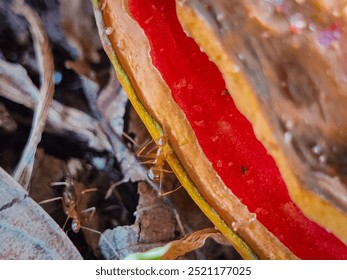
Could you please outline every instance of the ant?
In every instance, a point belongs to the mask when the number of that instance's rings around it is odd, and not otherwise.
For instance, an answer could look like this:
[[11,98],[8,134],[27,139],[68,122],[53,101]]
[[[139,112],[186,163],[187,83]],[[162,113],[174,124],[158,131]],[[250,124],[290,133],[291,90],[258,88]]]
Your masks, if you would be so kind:
[[78,233],[81,229],[81,225],[82,215],[90,213],[88,220],[89,220],[94,216],[95,212],[95,207],[91,207],[81,211],[80,212],[78,208],[80,204],[82,197],[87,193],[94,192],[98,190],[96,188],[92,188],[81,191],[80,195],[78,197],[72,180],[68,178],[66,181],[61,182],[57,182],[51,183],[51,187],[56,187],[63,186],[62,196],[49,199],[39,202],[40,205],[54,201],[61,200],[63,204],[63,209],[67,217],[67,218],[63,226],[64,231],[65,227],[70,218],[72,220],[71,225],[71,229],[74,233]]
[[[64,230],[68,221],[71,219],[71,230],[75,233],[79,233],[80,230],[83,229],[99,234],[110,247],[114,252],[116,256],[117,253],[113,247],[103,235],[102,233],[96,230],[86,227],[82,225],[82,221],[90,221],[95,214],[96,208],[94,207],[87,208],[81,211],[79,210],[82,198],[85,194],[97,191],[99,190],[96,188],[92,188],[86,189],[82,191],[77,195],[77,193],[72,179],[68,178],[62,182],[57,182],[51,183],[51,187],[57,187],[62,186],[63,188],[61,196],[41,201],[39,205],[52,202],[54,201],[61,200],[63,204],[63,209],[67,217],[64,224],[62,228]],[[86,214],[89,214],[89,216],[85,217]]]
[[150,167],[147,173],[148,178],[152,181],[159,183],[159,196],[164,196],[173,193],[183,186],[181,185],[173,190],[166,192],[162,193],[162,184],[164,173],[175,173],[171,170],[168,170],[164,168],[166,161],[167,156],[171,153],[171,150],[166,150],[165,147],[168,143],[168,137],[164,135],[158,138],[157,143],[154,147],[150,149],[144,155],[143,153],[149,146],[149,145],[155,141],[152,139],[142,148],[137,152],[136,156],[140,158],[144,158],[149,160],[140,163],[143,164],[149,164],[154,166]]
[[[139,158],[144,158],[148,160],[137,164],[154,165],[148,169],[147,175],[148,179],[154,182],[159,183],[159,196],[165,196],[174,192],[183,186],[181,185],[173,190],[165,192],[162,192],[162,184],[164,173],[175,173],[172,171],[164,168],[166,161],[167,155],[173,152],[167,147],[168,141],[168,136],[163,135],[158,138],[157,143],[155,146],[146,151],[148,148],[154,141],[153,139],[147,142],[135,155]],[[122,184],[127,182],[127,179],[123,179],[110,186],[106,193],[105,198],[109,198],[113,190],[118,186]],[[140,147],[132,138],[131,136],[123,132],[122,135],[136,147]],[[143,153],[147,151],[144,155]]]

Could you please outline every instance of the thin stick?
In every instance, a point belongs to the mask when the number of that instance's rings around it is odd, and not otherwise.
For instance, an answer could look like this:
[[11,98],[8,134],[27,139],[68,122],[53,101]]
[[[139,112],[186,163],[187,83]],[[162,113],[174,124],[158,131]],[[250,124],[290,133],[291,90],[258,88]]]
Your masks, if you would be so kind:
[[186,233],[181,219],[179,214],[176,209],[173,209],[177,223],[177,224],[182,236],[186,235]]

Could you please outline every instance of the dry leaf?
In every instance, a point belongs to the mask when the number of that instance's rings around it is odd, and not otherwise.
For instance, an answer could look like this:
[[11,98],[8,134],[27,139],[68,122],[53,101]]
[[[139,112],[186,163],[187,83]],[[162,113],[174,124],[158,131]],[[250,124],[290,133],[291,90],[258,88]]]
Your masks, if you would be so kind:
[[121,136],[124,130],[124,118],[127,104],[129,103],[127,96],[116,77],[116,74],[113,68],[111,66],[109,73],[109,80],[106,86],[100,91],[96,101],[96,107],[107,124],[109,125],[113,132],[114,132]]
[[60,5],[61,23],[65,36],[72,46],[73,46],[77,49],[80,61],[97,63],[100,59],[99,55],[97,50],[101,48],[101,44],[95,24],[94,16],[93,11],[90,4],[83,0],[76,0],[72,1],[68,0],[61,0]]
[[180,240],[173,241],[165,246],[167,250],[161,257],[161,259],[172,260],[176,259],[180,256],[182,256],[189,252],[197,249],[203,246],[208,238],[213,238],[216,242],[221,244],[230,245],[230,244],[222,234],[213,228],[207,228],[188,234]]
[[[53,100],[50,108],[48,112],[48,127],[45,127],[53,133],[72,137],[76,138],[82,142],[86,142],[89,147],[98,151],[110,151],[111,147],[107,138],[96,120],[85,113],[77,109],[65,106],[58,102]],[[34,110],[39,101],[39,91],[29,77],[26,70],[20,65],[10,63],[0,59],[0,95],[7,99],[31,109]]]
[[31,199],[17,182],[0,167],[0,259],[81,259],[82,257],[71,242],[57,224],[52,220],[49,215]]

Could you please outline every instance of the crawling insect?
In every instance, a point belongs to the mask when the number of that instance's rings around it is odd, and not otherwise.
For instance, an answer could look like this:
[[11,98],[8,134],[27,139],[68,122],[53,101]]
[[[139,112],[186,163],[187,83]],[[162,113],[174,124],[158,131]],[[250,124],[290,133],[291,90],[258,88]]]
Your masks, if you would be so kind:
[[92,188],[84,190],[77,196],[74,186],[73,181],[69,177],[66,181],[62,182],[55,182],[50,185],[53,187],[63,186],[64,188],[62,192],[62,196],[49,199],[39,202],[40,205],[54,201],[61,200],[63,204],[63,209],[67,217],[67,218],[63,226],[63,231],[65,228],[67,223],[71,218],[71,229],[73,232],[78,233],[82,227],[81,222],[86,217],[81,217],[89,213],[88,221],[92,218],[95,213],[95,207],[92,207],[79,211],[79,207],[82,197],[87,193],[94,192],[98,190],[96,188]]
[[147,175],[150,180],[159,183],[159,195],[162,196],[170,194],[182,187],[182,185],[178,187],[171,191],[166,192],[162,192],[162,184],[164,173],[173,173],[173,170],[168,170],[164,168],[166,161],[167,155],[172,152],[165,150],[165,147],[168,143],[168,137],[163,134],[158,140],[156,145],[152,148],[147,151],[146,154],[143,154],[146,149],[154,142],[153,139],[147,143],[144,147],[137,152],[137,157],[148,159],[140,164],[154,165],[149,168]]
[[[172,193],[182,187],[182,184],[178,187],[171,191],[166,192],[162,192],[162,184],[164,173],[175,173],[172,171],[164,168],[166,161],[167,155],[172,152],[164,147],[168,144],[168,137],[164,135],[158,138],[158,140],[154,147],[149,148],[154,142],[153,138],[145,144],[136,154],[137,157],[147,159],[140,163],[135,164],[153,165],[149,169],[147,173],[148,179],[154,182],[159,183],[159,196],[164,196]],[[123,179],[110,186],[106,193],[105,198],[109,198],[116,187],[128,181],[127,179]],[[128,140],[136,147],[140,147],[131,137],[125,133],[121,134]]]
[[63,231],[65,228],[67,223],[71,218],[71,229],[74,233],[78,233],[82,229],[90,231],[99,234],[105,241],[115,253],[115,256],[117,253],[113,247],[103,235],[102,233],[96,230],[83,226],[82,222],[87,220],[88,222],[94,216],[96,209],[95,207],[91,207],[80,211],[80,204],[83,197],[86,193],[94,192],[98,190],[97,188],[91,188],[83,190],[79,194],[77,193],[72,179],[68,178],[67,177],[66,181],[60,182],[55,182],[50,185],[53,187],[57,187],[61,186],[64,187],[61,196],[45,200],[39,202],[40,205],[54,201],[61,200],[63,205],[63,209],[67,217],[63,226]]

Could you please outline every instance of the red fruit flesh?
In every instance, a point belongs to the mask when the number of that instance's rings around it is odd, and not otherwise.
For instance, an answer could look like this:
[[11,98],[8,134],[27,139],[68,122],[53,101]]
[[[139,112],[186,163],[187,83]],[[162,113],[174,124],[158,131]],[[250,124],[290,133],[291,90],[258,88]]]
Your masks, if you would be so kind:
[[347,259],[347,247],[332,234],[307,218],[303,214],[290,198],[285,184],[273,159],[255,136],[251,125],[248,121],[236,108],[231,97],[226,90],[224,81],[221,74],[217,68],[199,48],[197,44],[184,33],[177,18],[174,0],[129,0],[129,8],[133,17],[143,29],[150,43],[152,60],[154,65],[159,71],[171,90],[174,99],[186,115],[204,152],[225,184],[248,208],[252,212],[256,213],[257,219],[296,255],[303,259]]

